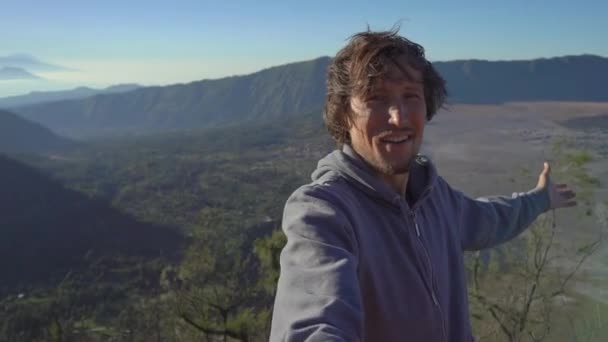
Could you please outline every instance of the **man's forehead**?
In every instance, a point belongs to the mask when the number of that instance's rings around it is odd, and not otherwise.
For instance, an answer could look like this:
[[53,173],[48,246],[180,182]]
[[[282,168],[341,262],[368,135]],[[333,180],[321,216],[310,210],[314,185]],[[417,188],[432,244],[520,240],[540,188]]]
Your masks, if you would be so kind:
[[387,81],[398,82],[418,83],[422,83],[422,72],[410,64],[405,57],[395,57],[391,58],[386,58],[382,61],[384,70],[380,78]]
[[421,71],[422,67],[418,65],[413,61],[408,59],[406,55],[380,55],[373,59],[367,66],[363,68],[362,73],[358,75],[355,81],[355,87],[353,90],[353,95],[361,95],[365,96],[373,92],[380,91],[384,88],[394,86],[399,86],[424,89],[423,71]]
[[382,73],[369,78],[368,81],[368,85],[364,91],[366,93],[370,92],[381,91],[389,87],[395,87],[395,86],[407,88],[423,89],[424,85],[421,72],[408,65],[403,66],[390,63],[392,64],[387,64]]

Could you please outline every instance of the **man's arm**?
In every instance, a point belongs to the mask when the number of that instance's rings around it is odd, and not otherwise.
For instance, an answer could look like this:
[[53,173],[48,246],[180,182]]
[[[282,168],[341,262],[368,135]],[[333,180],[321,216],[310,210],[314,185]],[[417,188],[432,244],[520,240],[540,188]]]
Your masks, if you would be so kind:
[[507,241],[515,237],[524,230],[542,213],[549,209],[549,199],[547,191],[542,189],[536,189],[523,193],[514,193],[511,197],[501,196],[484,197],[472,199],[457,191],[459,206],[459,223],[461,242],[463,250],[478,250],[491,247]]
[[477,250],[494,246],[509,240],[516,236],[526,228],[542,213],[552,208],[570,207],[576,205],[574,192],[564,184],[555,185],[550,180],[550,166],[546,161],[543,170],[540,174],[537,185],[533,190],[523,193],[514,193],[511,197],[501,196],[484,197],[476,199],[472,199],[460,192],[452,189],[448,185],[450,196],[458,211],[458,223],[462,246],[466,250]]
[[337,204],[331,202],[331,195],[321,186],[299,188],[288,200],[285,208],[283,220],[283,230],[287,237],[287,243],[281,254],[281,274],[279,279],[273,315],[270,341],[361,341],[363,314],[357,272],[357,245],[345,217],[337,208]]

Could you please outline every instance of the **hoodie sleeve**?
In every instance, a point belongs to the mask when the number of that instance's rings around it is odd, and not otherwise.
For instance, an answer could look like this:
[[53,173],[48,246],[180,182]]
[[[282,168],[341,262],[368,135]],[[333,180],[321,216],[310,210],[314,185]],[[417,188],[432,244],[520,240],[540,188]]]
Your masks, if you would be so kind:
[[272,323],[270,341],[361,341],[363,316],[362,304],[357,274],[357,256],[356,243],[345,217],[338,209],[337,201],[329,201],[333,196],[320,185],[303,187],[295,192],[288,200],[285,207],[282,228],[287,237],[287,243],[281,254],[280,260],[281,270],[275,301]]
[[527,192],[513,193],[511,197],[505,196],[492,196],[473,199],[468,197],[461,192],[453,189],[444,181],[448,189],[452,203],[452,208],[456,208],[457,212],[459,232],[463,250],[478,250],[491,247],[507,241],[515,237],[529,226],[539,215],[548,210],[550,205],[548,191],[535,189]]

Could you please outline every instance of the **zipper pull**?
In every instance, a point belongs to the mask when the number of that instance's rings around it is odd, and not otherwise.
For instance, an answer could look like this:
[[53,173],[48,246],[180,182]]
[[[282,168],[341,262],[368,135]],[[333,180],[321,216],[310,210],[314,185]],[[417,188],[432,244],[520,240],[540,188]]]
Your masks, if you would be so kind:
[[415,212],[412,212],[411,215],[411,217],[415,225],[415,228],[417,236],[420,237],[420,232],[418,224],[416,220],[416,216]]
[[433,302],[436,307],[439,307],[439,303],[435,294],[434,291],[431,291],[431,295]]

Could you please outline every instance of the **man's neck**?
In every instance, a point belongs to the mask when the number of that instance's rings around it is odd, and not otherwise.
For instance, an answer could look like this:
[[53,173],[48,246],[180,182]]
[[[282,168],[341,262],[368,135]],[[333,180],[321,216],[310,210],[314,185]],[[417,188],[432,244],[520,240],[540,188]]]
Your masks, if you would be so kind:
[[[400,174],[390,175],[375,170],[376,175],[384,182],[401,195],[405,197],[409,176],[409,172]],[[344,145],[348,148],[362,161],[366,164],[374,171],[374,167],[370,164],[350,145]]]
[[404,174],[389,175],[383,174],[379,174],[379,177],[398,193],[405,197],[409,177],[409,173],[402,173]]

